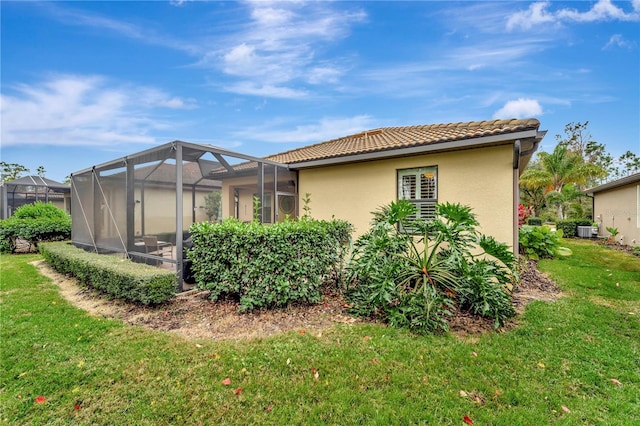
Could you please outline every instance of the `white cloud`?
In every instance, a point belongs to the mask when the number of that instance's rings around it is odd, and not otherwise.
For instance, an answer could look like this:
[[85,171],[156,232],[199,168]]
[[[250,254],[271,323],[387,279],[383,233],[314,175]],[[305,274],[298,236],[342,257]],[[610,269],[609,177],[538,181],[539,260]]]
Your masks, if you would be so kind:
[[[188,43],[174,38],[167,31],[157,31],[150,27],[148,21],[143,25],[138,25],[134,23],[121,20],[114,19],[74,8],[62,6],[57,2],[43,2],[41,7],[46,7],[54,18],[68,25],[80,26],[85,27],[103,29],[121,36],[129,38],[153,45],[157,45],[193,54],[197,54],[201,51],[197,44]],[[180,6],[184,0],[173,5]]]
[[499,110],[494,113],[493,118],[496,119],[522,118],[533,117],[541,115],[543,111],[541,106],[537,100],[533,99],[526,99],[521,98],[509,101]]
[[[225,83],[220,77],[215,80],[227,85],[226,91],[246,95],[283,97],[289,92],[294,99],[310,92],[290,87],[303,84],[337,84],[345,69],[321,58],[334,41],[347,37],[351,26],[366,20],[366,14],[356,6],[351,6],[346,10],[335,10],[330,2],[303,2],[297,1],[285,2],[249,1],[238,4],[247,12],[246,23],[233,26],[232,32],[224,36],[202,37],[192,37],[189,41],[181,40],[162,30],[151,25],[120,20],[49,2],[45,4],[53,17],[67,24],[102,29],[142,42],[183,51],[197,59],[195,65],[210,68],[223,73],[231,79],[231,83]],[[174,6],[184,6],[185,0],[175,0],[170,3]],[[246,90],[247,87],[264,87],[266,90]],[[289,88],[289,90],[268,90],[273,87]]]
[[531,29],[535,26],[548,23],[577,22],[620,21],[640,21],[640,0],[634,0],[632,4],[633,8],[633,12],[626,12],[621,8],[615,5],[609,0],[600,0],[592,6],[592,8],[584,12],[569,8],[560,9],[554,12],[548,10],[552,3],[547,1],[532,3],[526,11],[522,11],[512,14],[507,21],[507,29],[512,30],[518,28],[525,30]]
[[[302,84],[337,83],[344,70],[340,67],[327,61],[322,61],[319,52],[332,42],[347,36],[350,26],[365,19],[364,12],[334,11],[327,2],[248,2],[250,20],[247,24],[225,40],[215,40],[224,47],[213,49],[203,56],[199,64],[218,69],[237,81],[227,84],[226,91],[247,95],[286,97],[288,93],[294,98],[309,94],[307,90],[293,89],[292,86],[298,86]],[[247,88],[263,88],[259,90],[247,90]]]
[[241,81],[227,86],[223,89],[229,92],[237,94],[272,98],[291,99],[298,99],[306,97],[308,93],[304,90],[300,90],[282,86],[266,84],[255,83],[251,81]]
[[306,77],[307,82],[311,84],[333,83],[337,83],[342,72],[341,70],[335,67],[327,66],[317,66],[309,69]]
[[279,129],[274,129],[275,124],[271,124],[261,127],[255,127],[243,130],[234,135],[243,139],[250,139],[276,143],[307,143],[320,142],[356,133],[372,128],[373,119],[367,115],[358,115],[358,116],[342,118],[331,117],[323,118],[319,122],[296,126],[292,129],[286,128],[286,124],[282,123],[278,123]]
[[603,48],[605,50],[613,47],[617,47],[629,49],[633,48],[635,45],[635,43],[631,41],[625,39],[622,35],[618,34],[613,34],[609,40]]
[[156,143],[155,138],[149,134],[155,130],[168,128],[167,123],[151,118],[152,110],[157,108],[180,109],[195,108],[194,100],[184,100],[169,95],[158,89],[146,87],[136,87],[129,85],[113,85],[103,77],[93,76],[61,75],[36,84],[21,84],[13,87],[12,94],[1,94],[2,127],[1,132],[3,146],[37,144],[86,146],[97,145],[109,145],[123,143]]

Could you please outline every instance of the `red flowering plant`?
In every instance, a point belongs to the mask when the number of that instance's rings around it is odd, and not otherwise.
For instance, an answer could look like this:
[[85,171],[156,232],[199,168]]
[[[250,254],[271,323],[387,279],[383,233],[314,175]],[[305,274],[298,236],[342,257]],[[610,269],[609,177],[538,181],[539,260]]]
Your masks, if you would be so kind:
[[519,226],[525,224],[526,220],[532,215],[533,211],[532,207],[530,206],[526,207],[519,203],[518,208],[518,222]]

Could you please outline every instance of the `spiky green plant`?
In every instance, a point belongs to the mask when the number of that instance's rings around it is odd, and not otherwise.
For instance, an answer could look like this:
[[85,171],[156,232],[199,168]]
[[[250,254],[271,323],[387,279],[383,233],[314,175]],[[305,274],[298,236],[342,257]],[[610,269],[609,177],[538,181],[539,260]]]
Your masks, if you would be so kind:
[[428,332],[447,329],[446,318],[458,307],[479,315],[494,317],[498,326],[514,313],[506,285],[515,281],[514,255],[507,246],[479,233],[476,228],[479,224],[470,207],[459,204],[445,203],[436,205],[436,217],[431,220],[415,220],[416,207],[405,199],[383,207],[373,213],[374,218],[371,230],[357,241],[348,268],[349,295],[355,313],[380,317],[394,325],[406,327],[421,332]]

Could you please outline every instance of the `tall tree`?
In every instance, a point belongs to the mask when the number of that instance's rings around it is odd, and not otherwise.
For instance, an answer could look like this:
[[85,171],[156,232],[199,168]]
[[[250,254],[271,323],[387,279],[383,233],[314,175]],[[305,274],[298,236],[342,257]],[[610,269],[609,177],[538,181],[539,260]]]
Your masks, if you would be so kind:
[[[520,181],[521,187],[529,190],[536,189],[542,189],[545,196],[552,191],[558,193],[554,200],[558,200],[563,198],[562,194],[563,188],[566,184],[571,184],[584,185],[588,179],[606,175],[606,172],[600,167],[590,163],[585,163],[583,157],[576,152],[568,148],[568,144],[559,143],[552,153],[542,152],[538,153],[539,168],[528,168],[521,177]],[[557,203],[557,213],[559,219],[564,219],[564,214],[563,209],[560,203]]]
[[1,181],[6,182],[14,180],[20,177],[24,173],[28,173],[29,169],[22,165],[17,163],[8,163],[1,160],[0,165]]
[[618,158],[622,170],[620,174],[623,176],[630,175],[636,172],[640,171],[640,159],[637,155],[630,151],[627,151]]
[[563,144],[567,146],[569,150],[577,154],[584,159],[588,145],[596,144],[596,142],[592,140],[592,136],[587,128],[589,123],[587,120],[583,123],[579,122],[575,123],[573,122],[566,124],[564,130],[565,136],[560,135],[556,135],[556,139],[559,144]]
[[533,210],[533,215],[536,217],[540,216],[543,210],[546,206],[545,191],[547,184],[541,181],[537,181],[535,177],[531,176],[531,170],[542,170],[542,165],[538,158],[536,158],[528,164],[527,169],[523,175],[524,181],[521,177],[520,184],[520,193],[521,201],[524,205],[531,206]]
[[606,151],[605,145],[594,141],[590,141],[586,144],[584,160],[589,163],[594,164],[602,168],[606,172],[606,176],[593,182],[587,182],[587,186],[594,186],[603,182],[604,178],[617,175],[617,168],[613,156]]
[[37,175],[40,177],[44,177],[46,173],[44,166],[40,165],[42,166],[38,166],[37,171]]

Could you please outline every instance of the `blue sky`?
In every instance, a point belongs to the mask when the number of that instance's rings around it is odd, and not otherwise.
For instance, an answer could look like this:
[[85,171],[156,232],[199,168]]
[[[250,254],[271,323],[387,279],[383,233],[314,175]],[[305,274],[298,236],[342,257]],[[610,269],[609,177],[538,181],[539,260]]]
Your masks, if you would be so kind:
[[73,172],[176,139],[211,144],[258,157],[379,127],[532,117],[541,120],[541,129],[549,130],[541,149],[550,151],[567,123],[589,121],[590,134],[616,157],[629,150],[640,156],[640,1],[600,1],[594,2],[213,2],[201,1],[79,2],[1,2],[1,161],[23,164],[35,174],[37,166],[45,166],[47,177],[60,181]]

